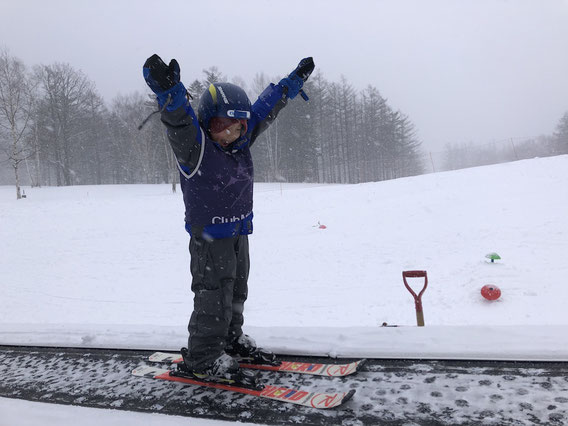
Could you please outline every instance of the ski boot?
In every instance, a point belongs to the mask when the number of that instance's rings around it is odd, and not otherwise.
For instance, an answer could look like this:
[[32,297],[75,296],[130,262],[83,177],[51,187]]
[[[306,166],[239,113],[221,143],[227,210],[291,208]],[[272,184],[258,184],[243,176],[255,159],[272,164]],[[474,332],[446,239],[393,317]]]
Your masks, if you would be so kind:
[[176,369],[170,371],[170,375],[175,376],[189,378],[201,381],[212,382],[232,386],[245,387],[250,389],[259,390],[263,388],[259,381],[259,374],[253,371],[241,369],[237,360],[224,352],[210,364],[202,369],[196,370],[191,370],[185,360],[189,358],[187,348],[182,348],[181,352],[184,362],[178,363]]
[[274,353],[257,347],[256,342],[249,335],[242,334],[224,349],[227,353],[237,358],[240,362],[244,363],[257,364],[278,365],[281,363],[277,361]]

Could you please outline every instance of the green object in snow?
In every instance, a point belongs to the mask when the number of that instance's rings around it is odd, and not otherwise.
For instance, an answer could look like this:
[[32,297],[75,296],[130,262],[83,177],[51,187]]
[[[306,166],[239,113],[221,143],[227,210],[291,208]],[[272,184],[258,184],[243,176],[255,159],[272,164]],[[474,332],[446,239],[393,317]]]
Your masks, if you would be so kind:
[[495,260],[499,260],[502,258],[496,253],[490,253],[485,256],[485,257],[491,260],[491,263],[494,263]]

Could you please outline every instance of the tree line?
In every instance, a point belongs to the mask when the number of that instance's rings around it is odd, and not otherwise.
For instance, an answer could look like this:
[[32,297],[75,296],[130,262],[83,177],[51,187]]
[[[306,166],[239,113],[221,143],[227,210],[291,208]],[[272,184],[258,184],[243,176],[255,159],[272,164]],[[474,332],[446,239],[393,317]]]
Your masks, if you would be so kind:
[[472,143],[448,144],[436,162],[441,166],[437,169],[433,164],[434,171],[453,170],[501,163],[533,158],[568,154],[568,113],[565,113],[556,126],[555,132],[551,135],[544,135],[528,138],[509,138],[480,145]]
[[[21,183],[37,186],[54,186],[88,184],[171,183],[174,189],[179,177],[174,159],[158,114],[154,114],[142,131],[137,127],[158,107],[151,92],[116,96],[108,105],[98,93],[93,82],[82,72],[67,64],[38,65],[30,69],[5,49],[0,49],[0,184],[15,183],[19,199]],[[291,101],[268,130],[259,137],[252,149],[256,181],[275,182],[356,183],[392,179],[432,171],[449,170],[541,156],[568,154],[568,112],[562,117],[553,135],[521,141],[508,141],[480,146],[472,144],[449,144],[444,151],[441,167],[434,167],[434,161],[423,152],[410,118],[400,111],[394,110],[376,88],[370,85],[361,91],[354,90],[345,77],[331,83],[317,70],[303,88],[311,100],[306,103],[299,97]],[[200,94],[213,82],[229,80],[220,70],[213,66],[204,70],[202,77],[184,83],[193,97],[192,105],[196,109]],[[245,89],[253,102],[269,82],[278,82],[281,76],[271,78],[259,72],[250,84],[237,77],[230,80]]]
[[[38,65],[29,70],[23,62],[4,49],[0,53],[0,170],[0,183],[16,182],[18,198],[22,182],[36,186],[56,186],[86,184],[175,183],[178,177],[174,159],[158,114],[154,115],[142,130],[137,129],[142,122],[157,106],[150,92],[117,96],[107,105],[87,75],[67,64]],[[408,116],[392,109],[376,88],[370,86],[358,93],[345,78],[332,83],[316,72],[303,88],[311,100],[305,103],[300,97],[289,102],[272,126],[257,140],[252,152],[255,162],[256,181],[312,182],[329,183],[355,183],[388,179],[423,173],[422,155],[413,125]],[[229,81],[215,66],[204,70],[202,78],[184,82],[192,95],[195,109],[200,95],[213,81]],[[260,72],[250,85],[237,77],[231,81],[243,87],[254,102],[261,91],[271,82],[277,83],[280,77],[270,79]]]

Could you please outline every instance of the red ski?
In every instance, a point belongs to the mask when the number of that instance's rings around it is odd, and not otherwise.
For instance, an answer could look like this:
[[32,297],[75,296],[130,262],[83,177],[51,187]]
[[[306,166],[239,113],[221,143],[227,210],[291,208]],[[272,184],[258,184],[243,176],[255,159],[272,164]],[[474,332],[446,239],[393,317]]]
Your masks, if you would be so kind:
[[207,387],[245,394],[258,397],[265,398],[281,402],[286,402],[318,409],[327,409],[337,407],[352,398],[356,390],[351,390],[347,392],[317,392],[307,389],[297,389],[278,386],[268,384],[262,385],[260,389],[252,389],[234,384],[227,384],[209,381],[177,376],[171,374],[170,370],[148,366],[142,366],[132,371],[132,374],[136,376],[145,377]]
[[[358,372],[362,367],[366,361],[365,359],[343,364],[316,363],[289,361],[282,361],[275,364],[277,365],[265,364],[248,363],[244,361],[239,364],[241,368],[264,370],[291,373],[295,373],[316,375],[332,377],[340,377],[349,375]],[[149,356],[149,361],[161,363],[169,362],[174,363],[179,363],[183,361],[182,357],[178,354],[162,352],[156,352]]]

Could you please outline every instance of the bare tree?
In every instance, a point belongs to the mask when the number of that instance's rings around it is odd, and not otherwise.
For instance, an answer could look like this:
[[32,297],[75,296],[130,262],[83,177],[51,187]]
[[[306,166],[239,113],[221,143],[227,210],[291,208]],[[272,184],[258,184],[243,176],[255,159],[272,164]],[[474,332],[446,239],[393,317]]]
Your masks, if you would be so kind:
[[8,159],[15,172],[17,200],[22,198],[20,184],[19,168],[21,163],[33,154],[31,146],[26,143],[26,134],[30,128],[29,124],[32,112],[33,97],[32,93],[33,89],[28,78],[24,64],[15,57],[11,57],[6,49],[1,49],[0,54],[0,131],[5,135],[8,142],[5,150]]
[[43,103],[49,114],[49,127],[54,131],[54,137],[50,139],[50,147],[51,161],[57,166],[57,185],[71,185],[75,183],[76,172],[75,168],[78,152],[77,147],[78,139],[85,130],[83,126],[85,120],[89,115],[90,100],[94,89],[93,85],[82,72],[76,70],[67,64],[56,63],[52,65],[39,67],[37,72],[44,94]]

